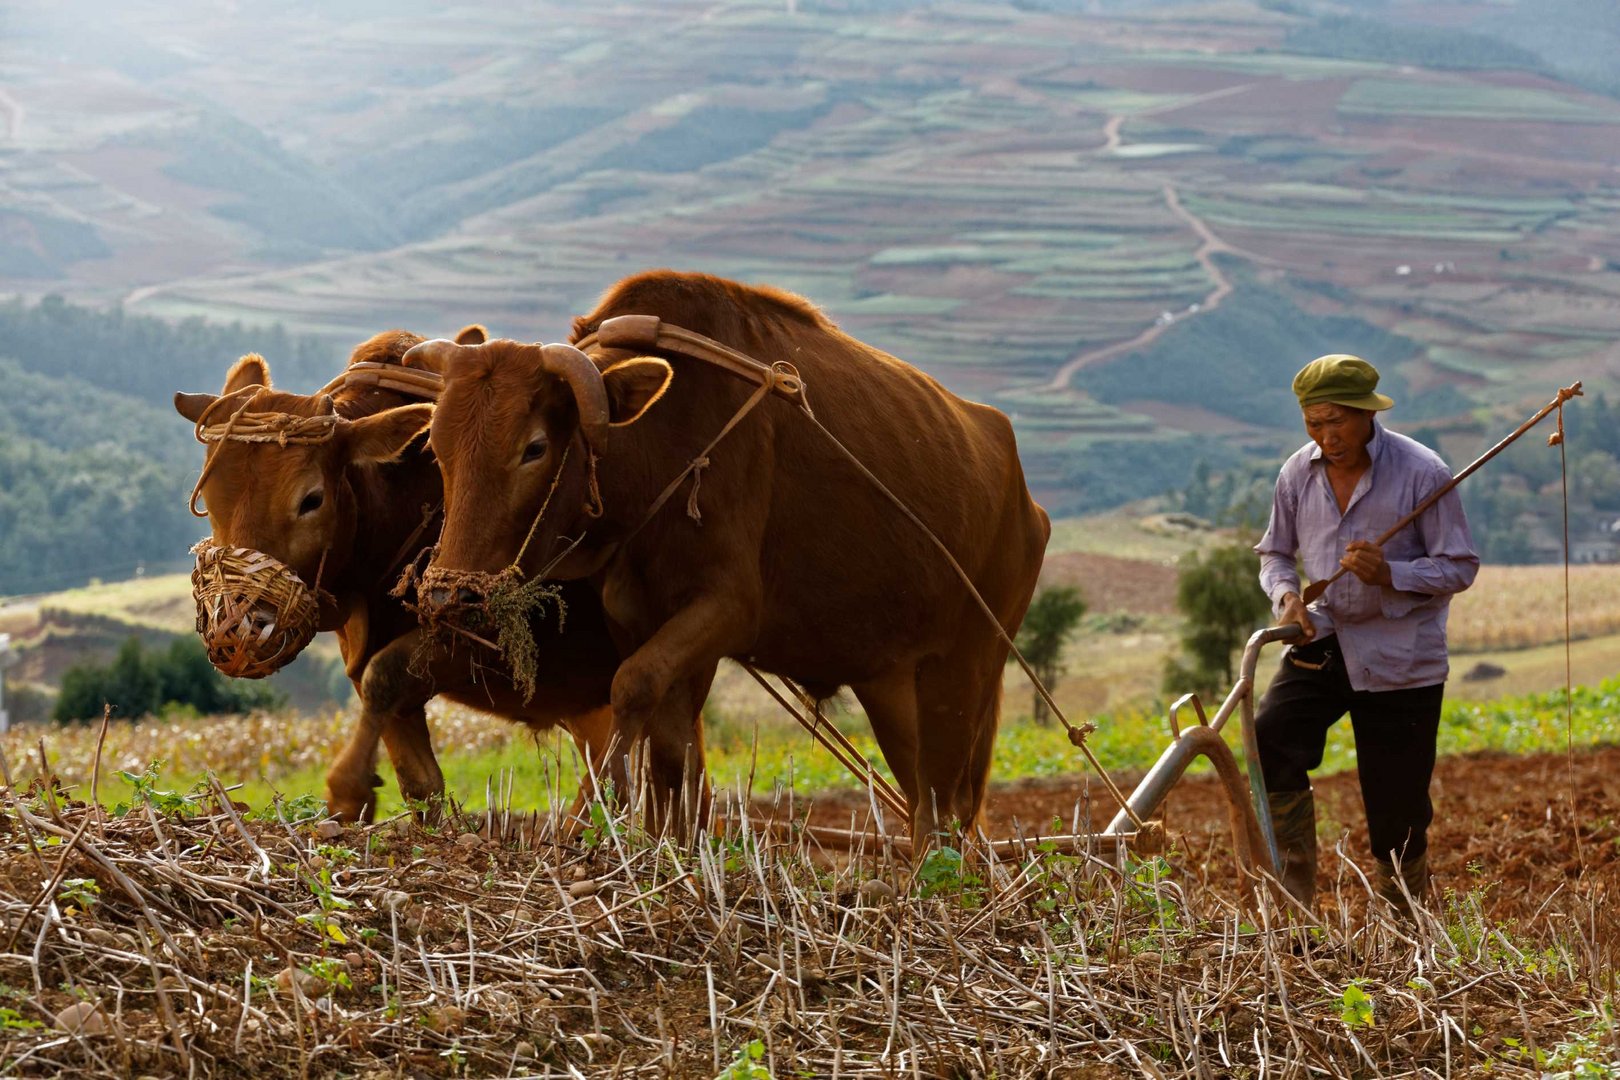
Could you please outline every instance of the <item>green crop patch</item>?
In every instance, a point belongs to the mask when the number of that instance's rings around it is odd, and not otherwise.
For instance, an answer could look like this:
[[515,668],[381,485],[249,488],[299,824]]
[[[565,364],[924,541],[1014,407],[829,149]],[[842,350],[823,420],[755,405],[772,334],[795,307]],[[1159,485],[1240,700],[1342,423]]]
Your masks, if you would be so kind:
[[1339,112],[1353,116],[1413,116],[1486,121],[1532,121],[1562,123],[1620,123],[1620,105],[1608,108],[1543,89],[1468,83],[1422,82],[1372,77],[1355,82],[1339,101]]

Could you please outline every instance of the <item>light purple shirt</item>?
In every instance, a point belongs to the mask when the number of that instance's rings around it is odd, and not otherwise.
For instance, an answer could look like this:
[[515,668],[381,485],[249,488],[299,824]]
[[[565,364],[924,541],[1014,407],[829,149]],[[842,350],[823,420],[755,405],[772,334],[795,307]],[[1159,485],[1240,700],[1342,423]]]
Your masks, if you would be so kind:
[[[1454,489],[1382,546],[1393,584],[1386,586],[1368,585],[1347,571],[1308,610],[1319,637],[1335,633],[1351,685],[1354,690],[1385,691],[1444,683],[1449,671],[1445,635],[1450,596],[1470,586],[1480,566],[1459,496]],[[1376,421],[1368,449],[1372,463],[1357,483],[1345,512],[1341,516],[1319,447],[1312,441],[1288,458],[1278,476],[1268,530],[1254,549],[1261,558],[1260,583],[1280,617],[1284,595],[1301,591],[1296,556],[1309,580],[1323,580],[1339,569],[1339,562],[1351,540],[1373,541],[1451,478],[1450,471],[1439,456],[1409,437],[1385,430]]]

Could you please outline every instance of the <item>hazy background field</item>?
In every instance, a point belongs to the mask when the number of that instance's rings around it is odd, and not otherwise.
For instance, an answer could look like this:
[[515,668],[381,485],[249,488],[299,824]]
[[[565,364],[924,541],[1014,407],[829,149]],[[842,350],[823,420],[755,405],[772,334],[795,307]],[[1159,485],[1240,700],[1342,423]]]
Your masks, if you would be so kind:
[[[182,505],[201,453],[167,403],[175,390],[215,389],[231,359],[259,350],[283,384],[309,389],[335,374],[353,342],[390,325],[441,334],[475,319],[508,336],[553,340],[618,276],[655,265],[702,270],[801,290],[850,331],[1012,415],[1033,488],[1060,521],[1045,581],[1080,586],[1092,608],[1059,697],[1078,714],[1147,715],[1176,632],[1174,559],[1252,528],[1282,455],[1302,440],[1287,381],[1313,355],[1352,350],[1376,361],[1399,404],[1390,421],[1462,463],[1575,378],[1594,394],[1570,413],[1571,491],[1577,681],[1594,684],[1620,667],[1620,420],[1603,395],[1620,366],[1620,10],[1608,0],[1018,0],[1006,3],[805,0],[588,4],[291,3],[0,3],[0,296],[0,596],[0,626],[20,649],[12,700],[39,705],[70,663],[110,655],[132,632],[155,644],[190,632],[184,549],[201,531]],[[1543,692],[1563,682],[1561,572],[1544,565],[1560,557],[1558,453],[1529,438],[1467,493],[1488,568],[1453,620],[1459,675],[1485,660],[1507,674],[1453,684],[1454,699]],[[278,682],[312,716],[347,700],[333,645],[325,640]],[[764,705],[728,677],[710,710],[749,729]],[[1192,515],[1211,527],[1166,525],[1165,511]],[[1023,689],[1009,681],[1010,714],[1026,711]]]

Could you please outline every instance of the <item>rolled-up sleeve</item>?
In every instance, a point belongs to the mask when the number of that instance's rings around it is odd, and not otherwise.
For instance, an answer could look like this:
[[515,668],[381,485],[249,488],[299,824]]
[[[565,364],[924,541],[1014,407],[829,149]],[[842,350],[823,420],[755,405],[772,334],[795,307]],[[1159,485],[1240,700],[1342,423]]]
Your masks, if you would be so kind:
[[1266,532],[1253,549],[1260,558],[1259,584],[1271,602],[1274,615],[1281,615],[1283,597],[1290,593],[1299,593],[1300,585],[1296,562],[1299,542],[1295,517],[1297,494],[1286,466],[1280,473],[1274,491],[1272,507]]
[[[1430,597],[1451,595],[1467,589],[1475,580],[1480,564],[1458,491],[1454,487],[1415,522],[1426,555],[1410,560],[1389,562],[1391,586],[1384,591],[1411,595],[1407,608]],[[1437,472],[1429,477],[1430,483],[1424,498],[1450,479],[1449,473]],[[1386,614],[1402,614],[1400,598],[1385,596]]]

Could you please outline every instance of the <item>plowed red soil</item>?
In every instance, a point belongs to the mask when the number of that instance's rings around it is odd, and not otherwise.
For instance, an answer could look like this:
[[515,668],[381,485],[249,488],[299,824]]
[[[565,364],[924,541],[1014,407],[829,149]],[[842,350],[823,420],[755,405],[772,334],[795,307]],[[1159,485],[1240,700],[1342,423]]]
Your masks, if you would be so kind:
[[[1430,833],[1431,868],[1441,904],[1448,890],[1457,895],[1478,892],[1486,918],[1509,923],[1535,917],[1554,897],[1580,878],[1584,895],[1620,894],[1620,746],[1577,751],[1572,762],[1564,753],[1519,756],[1491,753],[1441,758],[1432,785],[1436,814]],[[1225,793],[1213,774],[1185,778],[1173,790],[1162,812],[1181,873],[1219,889],[1236,888]],[[1116,809],[1102,784],[1077,773],[1073,779],[1029,780],[994,786],[986,810],[986,828],[996,838],[1051,831],[1055,815],[1066,832],[1087,804],[1099,830]],[[1354,875],[1332,852],[1340,840],[1347,855],[1371,874],[1358,774],[1352,771],[1316,779],[1320,844],[1319,884],[1326,892],[1337,875]],[[841,794],[816,798],[811,819],[823,824],[848,827],[852,811],[865,800]],[[1612,923],[1599,937],[1620,941],[1620,918],[1609,905],[1599,905],[1595,917]],[[1115,777],[1128,792],[1136,777]]]

